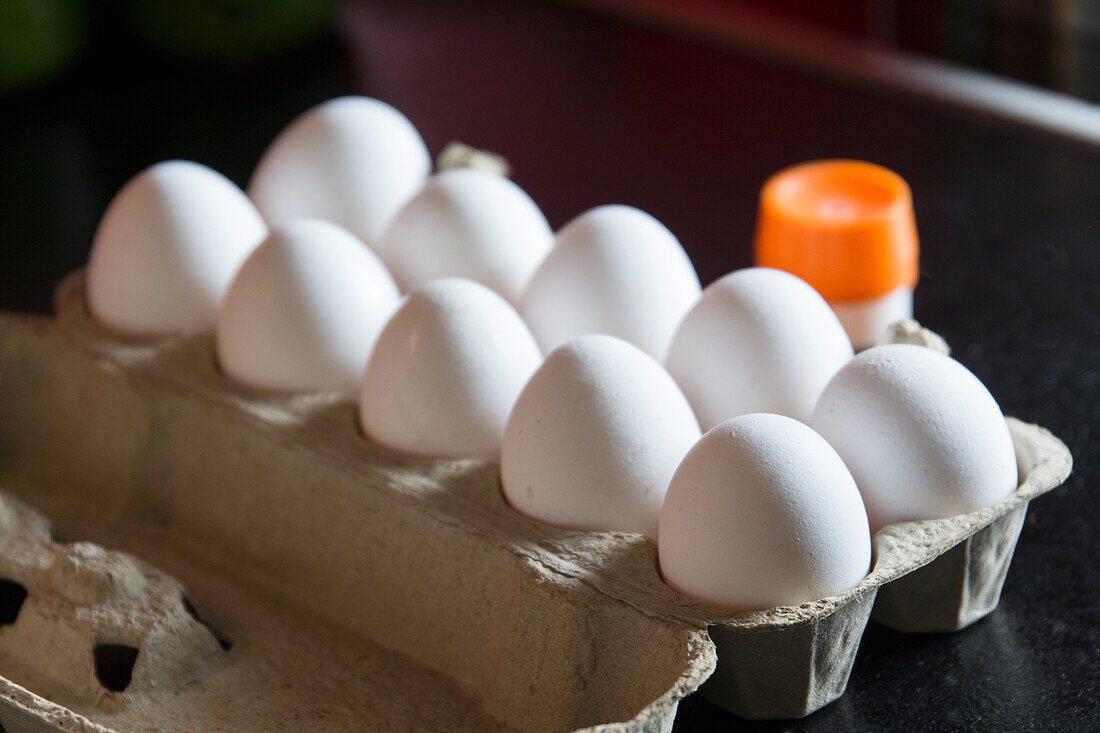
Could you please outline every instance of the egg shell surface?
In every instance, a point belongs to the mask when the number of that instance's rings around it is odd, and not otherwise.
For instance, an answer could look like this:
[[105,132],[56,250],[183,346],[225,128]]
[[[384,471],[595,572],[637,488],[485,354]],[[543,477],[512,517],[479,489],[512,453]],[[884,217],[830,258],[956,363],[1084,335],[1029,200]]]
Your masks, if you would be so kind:
[[974,511],[1006,497],[1017,488],[1018,476],[1015,452],[1006,421],[991,393],[967,368],[950,357],[918,345],[896,344],[872,348],[856,356],[836,374],[822,393],[810,424],[835,448],[850,469],[863,496],[873,532],[896,521],[944,518]]
[[221,300],[239,266],[268,231],[259,213],[240,189],[218,172],[194,162],[175,160],[158,163],[137,174],[113,197],[96,229],[86,273],[88,307],[95,318],[109,328],[124,334],[142,336],[212,332]]
[[585,530],[635,532],[655,538],[662,501],[672,473],[701,431],[686,399],[660,364],[633,345],[609,335],[585,335],[553,351],[522,390],[505,429],[501,468],[503,491],[508,502],[520,512],[554,525]]
[[513,182],[498,175],[479,170],[458,168],[445,171],[434,176],[396,216],[378,245],[378,251],[405,293],[435,279],[457,277],[473,280],[493,289],[513,303],[517,302],[520,292],[550,248],[553,236],[545,217],[531,198]]
[[275,229],[245,261],[229,289],[218,317],[216,336],[218,359],[224,371],[235,380],[258,388],[283,391],[337,391],[356,398],[373,343],[400,300],[397,287],[377,256],[360,240],[341,227],[326,221],[300,219]]
[[673,334],[684,315],[699,297],[701,289],[695,270],[676,237],[654,217],[633,207],[606,204],[584,212],[560,230],[549,253],[530,280],[521,299],[520,310],[545,352],[585,334],[610,334],[634,344],[654,358],[662,361]]
[[672,477],[661,515],[658,548],[661,570],[667,582],[689,597],[720,607],[747,610],[799,604],[834,595],[858,584],[868,574],[871,558],[871,540],[867,518],[856,484],[839,456],[826,441],[801,422],[780,415],[750,414],[728,420],[711,429],[693,446]]
[[498,462],[506,420],[524,384],[541,363],[541,353],[527,327],[513,307],[498,294],[480,284],[457,278],[436,280],[411,293],[383,329],[367,367],[360,399],[360,422],[368,437],[384,446],[416,456],[443,458],[478,458]]
[[411,122],[396,109],[374,98],[348,95],[323,102],[300,115],[279,134],[263,154],[253,174],[248,193],[269,224],[277,226],[298,218],[315,218],[335,222],[373,247],[396,212],[423,184],[431,170],[431,160],[425,144]]
[[808,422],[822,390],[833,375],[853,354],[851,343],[831,308],[811,286],[795,276],[777,269],[752,267],[732,272],[708,286],[697,303],[684,318],[671,342],[665,364],[692,404],[704,430],[730,418],[749,413],[773,413]]

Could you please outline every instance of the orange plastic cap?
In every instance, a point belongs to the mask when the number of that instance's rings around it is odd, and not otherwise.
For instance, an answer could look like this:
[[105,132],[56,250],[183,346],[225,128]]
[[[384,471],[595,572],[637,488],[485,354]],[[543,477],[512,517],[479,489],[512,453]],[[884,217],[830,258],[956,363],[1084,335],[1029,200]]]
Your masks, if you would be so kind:
[[851,160],[828,160],[803,163],[783,170],[772,176],[762,187],[755,242],[755,264],[785,270],[803,278],[829,301],[855,301],[883,296],[902,286],[915,287],[918,277],[919,246],[910,190],[904,179],[889,169],[870,163]]

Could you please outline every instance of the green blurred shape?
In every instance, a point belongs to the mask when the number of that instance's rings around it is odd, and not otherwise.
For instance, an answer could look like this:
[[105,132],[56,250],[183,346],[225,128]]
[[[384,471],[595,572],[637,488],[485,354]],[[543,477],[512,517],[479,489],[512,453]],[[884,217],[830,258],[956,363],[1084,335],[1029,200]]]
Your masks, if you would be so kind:
[[257,60],[300,45],[319,35],[328,27],[333,12],[341,0],[129,0],[126,5],[126,13],[133,32],[149,43],[177,56],[191,60],[229,64]]
[[0,92],[8,92],[28,87],[55,77],[67,68],[78,58],[86,43],[89,29],[87,0],[0,0]]

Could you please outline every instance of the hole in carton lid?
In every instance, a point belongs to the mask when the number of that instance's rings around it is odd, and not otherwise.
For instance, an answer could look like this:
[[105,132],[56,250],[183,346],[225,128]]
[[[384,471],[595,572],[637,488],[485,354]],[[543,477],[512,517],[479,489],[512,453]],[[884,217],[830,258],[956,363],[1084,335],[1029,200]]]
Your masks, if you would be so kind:
[[96,677],[103,686],[110,691],[121,692],[125,690],[131,682],[133,670],[139,652],[138,648],[124,644],[110,644],[100,643],[95,645],[93,652],[95,671]]
[[184,608],[189,615],[208,630],[217,641],[223,650],[227,651],[232,648],[233,644],[232,640],[213,626],[201,616],[189,598],[183,594],[181,601]]
[[0,578],[0,626],[14,624],[18,617],[24,602],[28,596],[28,592],[23,584],[10,580]]

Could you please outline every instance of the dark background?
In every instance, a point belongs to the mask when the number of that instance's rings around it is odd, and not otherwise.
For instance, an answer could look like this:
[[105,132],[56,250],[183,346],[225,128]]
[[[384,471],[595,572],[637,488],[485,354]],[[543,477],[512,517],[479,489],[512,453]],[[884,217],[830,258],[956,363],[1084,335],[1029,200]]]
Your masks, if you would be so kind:
[[434,155],[451,138],[499,152],[512,162],[514,179],[534,197],[555,227],[597,203],[627,203],[649,211],[679,235],[705,283],[749,263],[757,190],[767,175],[789,164],[825,156],[872,160],[898,171],[912,186],[923,250],[916,317],[945,336],[959,358],[986,383],[1006,413],[1050,428],[1073,449],[1076,471],[1065,485],[1032,504],[998,610],[970,629],[951,635],[904,635],[870,624],[844,698],[802,722],[751,724],[722,712],[695,695],[682,704],[676,730],[1100,729],[1100,503],[1095,490],[1100,367],[1100,152],[915,101],[807,76],[670,33],[625,23],[582,8],[545,2],[386,0],[353,3],[339,14],[335,32],[279,58],[235,68],[186,64],[149,48],[101,21],[83,62],[62,80],[0,100],[0,309],[49,312],[52,283],[84,263],[97,219],[114,192],[142,167],[167,158],[196,159],[244,185],[265,144],[293,117],[317,101],[348,92],[376,96],[400,108],[420,130]]

